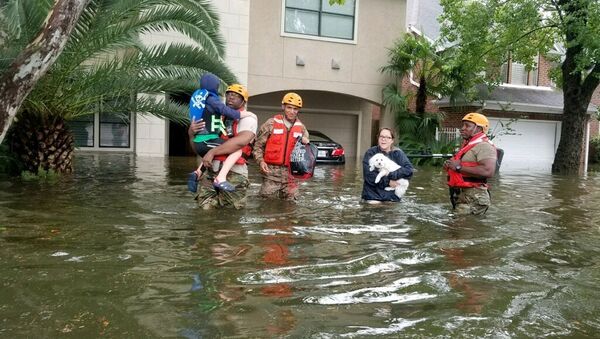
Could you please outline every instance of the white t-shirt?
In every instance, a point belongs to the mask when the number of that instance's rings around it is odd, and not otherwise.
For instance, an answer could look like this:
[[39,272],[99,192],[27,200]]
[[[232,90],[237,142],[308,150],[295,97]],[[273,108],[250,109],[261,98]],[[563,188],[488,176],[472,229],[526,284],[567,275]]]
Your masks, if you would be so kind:
[[[258,125],[258,120],[256,115],[251,112],[247,112],[251,114],[250,116],[243,118],[239,120],[237,128],[239,133],[243,131],[250,131],[256,136]],[[232,167],[231,171],[237,173],[246,177],[248,177],[248,169],[246,164],[242,165],[237,165],[237,164]],[[213,168],[220,168],[220,161],[214,159],[213,164]]]

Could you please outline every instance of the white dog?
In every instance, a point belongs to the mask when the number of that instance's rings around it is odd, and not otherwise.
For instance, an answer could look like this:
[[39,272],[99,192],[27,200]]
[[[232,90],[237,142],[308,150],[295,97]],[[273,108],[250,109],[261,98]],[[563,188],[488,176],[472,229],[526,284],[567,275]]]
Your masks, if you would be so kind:
[[[391,172],[396,171],[402,167],[381,153],[377,153],[369,159],[369,170],[372,171],[378,169],[379,172],[375,180],[375,183],[379,183],[382,177],[386,176]],[[409,185],[409,181],[405,179],[396,180],[397,185],[395,188],[391,187],[386,187],[385,190],[389,191],[394,190],[396,195],[400,198],[405,194],[407,189]]]

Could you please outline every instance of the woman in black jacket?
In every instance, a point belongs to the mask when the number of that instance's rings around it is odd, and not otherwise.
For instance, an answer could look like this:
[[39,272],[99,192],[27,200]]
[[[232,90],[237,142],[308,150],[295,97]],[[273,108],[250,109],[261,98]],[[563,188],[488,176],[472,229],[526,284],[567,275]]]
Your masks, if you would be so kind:
[[[380,203],[383,201],[400,201],[400,198],[395,194],[394,190],[385,190],[386,187],[394,187],[397,185],[396,181],[400,179],[411,179],[413,172],[413,167],[409,160],[402,150],[394,146],[394,132],[389,128],[382,128],[378,134],[378,145],[372,147],[367,150],[363,158],[363,175],[364,179],[362,195],[362,199],[368,203]],[[385,176],[377,183],[374,182],[378,174],[378,170],[370,171],[369,164],[369,159],[378,152],[383,154],[400,166],[398,170],[389,173],[389,175]]]

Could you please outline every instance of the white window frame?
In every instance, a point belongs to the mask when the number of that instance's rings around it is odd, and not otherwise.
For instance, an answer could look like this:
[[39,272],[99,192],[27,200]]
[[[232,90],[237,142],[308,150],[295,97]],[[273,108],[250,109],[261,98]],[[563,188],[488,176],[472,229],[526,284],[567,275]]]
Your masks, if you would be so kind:
[[284,37],[290,37],[303,39],[323,41],[357,45],[358,24],[359,6],[360,0],[355,0],[353,36],[353,40],[347,39],[335,38],[318,36],[312,35],[295,33],[285,32],[285,20],[286,4],[286,0],[281,0],[281,14],[280,31],[280,35]]
[[[502,80],[502,85],[508,85],[526,87],[539,87],[539,67],[540,59],[539,61],[540,55],[537,56],[536,68],[525,72],[527,72],[527,84],[515,84],[511,82],[506,82],[509,81],[512,75],[512,66],[514,63],[521,64],[516,62],[514,62],[510,57],[502,66],[507,65],[507,72],[506,76]],[[533,78],[533,71],[536,75],[535,84],[530,84],[530,82]],[[503,76],[505,74],[500,74]]]
[[77,151],[100,151],[123,152],[134,152],[135,130],[135,118],[136,114],[130,112],[129,129],[129,147],[122,147],[100,146],[100,113],[98,112],[94,114],[93,125],[93,146],[76,146]]

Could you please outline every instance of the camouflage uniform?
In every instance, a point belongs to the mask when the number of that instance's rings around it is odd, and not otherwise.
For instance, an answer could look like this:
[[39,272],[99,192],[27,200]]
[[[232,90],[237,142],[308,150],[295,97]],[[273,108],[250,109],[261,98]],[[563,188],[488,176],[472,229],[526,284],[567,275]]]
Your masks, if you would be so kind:
[[[222,163],[215,160],[212,168],[205,170],[200,179],[198,186],[198,193],[195,198],[202,209],[210,209],[226,207],[233,207],[237,209],[245,208],[247,191],[249,186],[248,173],[248,169],[246,164],[241,165],[239,164],[234,165],[227,175],[227,181],[236,187],[234,192],[216,191],[212,184]],[[253,113],[252,116],[240,119],[238,126],[238,132],[246,131],[250,131],[255,134],[257,126],[257,118]]]
[[294,200],[297,198],[298,190],[298,182],[290,173],[289,167],[283,166],[267,165],[271,173],[267,174],[263,174],[263,182],[259,194],[264,197],[276,197],[285,200]]
[[249,182],[247,176],[231,171],[227,177],[227,181],[236,187],[234,192],[216,191],[213,185],[214,179],[218,173],[209,168],[202,174],[198,187],[198,193],[195,198],[197,201],[199,206],[205,209],[211,209],[225,207],[233,207],[238,209],[244,208],[246,203],[246,195]]
[[[262,173],[263,181],[259,194],[264,197],[268,198],[273,197],[286,200],[296,200],[298,193],[298,180],[291,175],[289,167],[267,164],[270,171],[268,174]],[[264,152],[267,141],[273,130],[273,125],[274,119],[270,118],[259,129],[253,150],[253,155],[259,165],[264,158]],[[303,137],[309,138],[308,131],[304,127]]]
[[455,199],[455,210],[456,214],[464,215],[468,214],[479,215],[483,215],[488,209],[491,204],[490,194],[486,187],[478,187],[474,188],[451,188],[451,199]]

